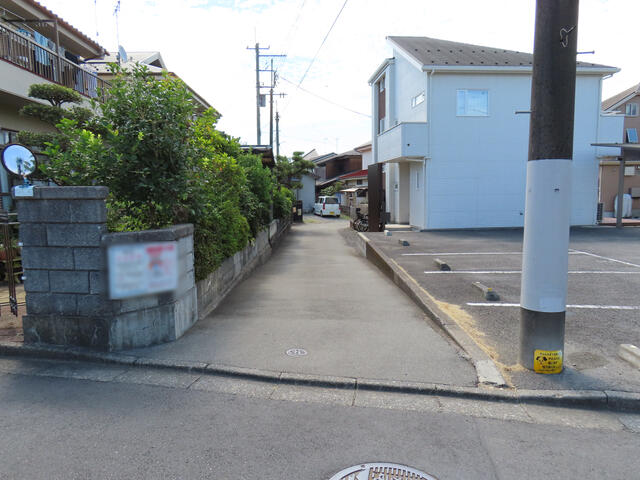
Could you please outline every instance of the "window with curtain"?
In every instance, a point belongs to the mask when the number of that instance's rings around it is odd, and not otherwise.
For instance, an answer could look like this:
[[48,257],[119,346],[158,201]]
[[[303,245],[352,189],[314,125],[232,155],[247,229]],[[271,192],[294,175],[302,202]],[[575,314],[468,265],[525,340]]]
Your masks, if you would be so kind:
[[462,89],[457,91],[457,103],[456,116],[488,116],[488,90],[470,90]]

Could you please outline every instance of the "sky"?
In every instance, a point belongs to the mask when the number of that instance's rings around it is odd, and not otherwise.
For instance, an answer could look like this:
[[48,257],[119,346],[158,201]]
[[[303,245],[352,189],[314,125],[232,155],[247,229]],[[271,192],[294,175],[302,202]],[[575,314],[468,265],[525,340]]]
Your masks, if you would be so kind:
[[[320,0],[121,0],[117,23],[114,13],[117,0],[38,0],[44,5],[110,51],[116,51],[118,43],[128,51],[160,51],[169,70],[175,73],[222,114],[219,127],[245,144],[256,145],[256,103],[255,44],[259,42],[262,54],[286,54],[272,59],[279,78],[275,91],[287,95],[275,98],[280,118],[280,153],[290,155],[295,151],[307,152],[315,148],[320,153],[347,151],[371,139],[371,96],[368,78],[392,52],[385,39],[387,35],[422,36],[526,52],[533,52],[535,0]],[[577,59],[617,67],[622,70],[603,82],[603,99],[640,82],[640,63],[636,49],[640,18],[640,0],[581,0],[578,33],[578,52],[595,50],[595,54],[580,54]],[[262,144],[269,144],[269,106],[261,109]],[[270,85],[270,73],[262,72],[260,81],[264,85]],[[260,68],[269,69],[270,58],[262,58]]]

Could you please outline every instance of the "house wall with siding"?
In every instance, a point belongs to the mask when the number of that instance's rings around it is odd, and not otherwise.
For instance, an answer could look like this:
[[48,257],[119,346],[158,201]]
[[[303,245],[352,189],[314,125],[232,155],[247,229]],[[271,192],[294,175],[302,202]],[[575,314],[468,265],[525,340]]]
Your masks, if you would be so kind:
[[[431,156],[427,163],[427,228],[511,227],[523,225],[529,129],[529,114],[515,115],[516,110],[529,110],[531,79],[529,75],[459,74],[437,74],[433,76]],[[600,77],[582,75],[577,78],[573,160],[572,225],[595,224],[598,193],[598,161],[592,143],[598,139],[598,123],[600,103]],[[489,114],[484,117],[468,117],[456,116],[456,97],[458,89],[480,89],[489,91]]]
[[[413,65],[401,54],[394,53],[395,63],[390,67],[395,69],[395,101],[396,105],[395,112],[396,118],[392,119],[388,128],[400,122],[427,122],[426,82],[426,78],[424,73]],[[425,101],[418,105],[412,107],[412,98],[421,93],[425,93]]]

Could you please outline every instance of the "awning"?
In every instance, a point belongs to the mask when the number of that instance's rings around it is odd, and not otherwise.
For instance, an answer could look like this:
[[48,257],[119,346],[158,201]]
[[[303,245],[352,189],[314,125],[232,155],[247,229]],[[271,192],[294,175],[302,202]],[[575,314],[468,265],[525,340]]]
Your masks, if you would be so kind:
[[366,190],[369,188],[367,187],[360,187],[356,188],[351,188],[340,190],[340,192],[351,193],[356,192],[362,190]]

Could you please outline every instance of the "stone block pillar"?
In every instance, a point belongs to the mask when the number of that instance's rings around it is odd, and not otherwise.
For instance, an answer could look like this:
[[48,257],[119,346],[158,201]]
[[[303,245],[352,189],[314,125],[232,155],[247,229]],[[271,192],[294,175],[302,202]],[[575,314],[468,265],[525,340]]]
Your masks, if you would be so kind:
[[105,293],[106,276],[104,255],[101,246],[101,237],[107,232],[106,223],[107,214],[105,200],[109,190],[105,187],[42,187],[36,186],[33,197],[23,197],[16,199],[20,229],[27,312],[23,319],[25,343],[44,343],[62,345],[74,345],[108,349],[108,320],[112,314],[112,306]]

